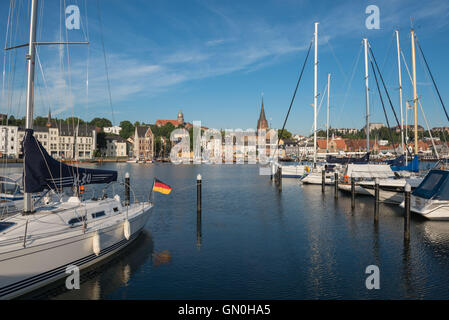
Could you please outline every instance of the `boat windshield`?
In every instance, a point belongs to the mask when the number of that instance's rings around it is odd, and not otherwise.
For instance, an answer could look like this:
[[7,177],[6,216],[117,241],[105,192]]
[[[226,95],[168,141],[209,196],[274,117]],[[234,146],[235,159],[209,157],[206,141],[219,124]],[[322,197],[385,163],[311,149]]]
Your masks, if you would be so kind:
[[0,177],[0,193],[9,195],[13,195],[20,191],[20,187],[14,180],[4,177]]
[[449,200],[449,172],[441,170],[431,170],[419,186],[414,190],[412,194],[423,198],[429,199],[433,198],[441,200]]

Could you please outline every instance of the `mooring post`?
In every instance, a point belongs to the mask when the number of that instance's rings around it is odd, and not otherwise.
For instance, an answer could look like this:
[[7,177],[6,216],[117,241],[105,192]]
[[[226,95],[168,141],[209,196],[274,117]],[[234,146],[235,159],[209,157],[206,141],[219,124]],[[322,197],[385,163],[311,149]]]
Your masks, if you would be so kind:
[[337,200],[338,196],[338,172],[335,172],[334,175],[334,196]]
[[278,166],[278,185],[279,191],[282,191],[282,167],[280,166]]
[[323,168],[322,173],[322,179],[321,183],[322,189],[322,193],[326,192],[325,191],[325,177],[326,171],[325,173],[325,168]]
[[126,172],[125,175],[125,205],[128,206],[130,205],[130,176],[128,172]]
[[196,244],[198,249],[201,247],[202,243],[202,221],[201,202],[202,182],[202,178],[200,174],[198,174],[197,179],[197,230],[196,237],[197,235],[197,240]]
[[202,178],[200,174],[198,174],[197,177],[197,213],[201,213],[202,205]]
[[354,209],[355,207],[355,181],[353,176],[351,176],[351,208]]
[[379,204],[380,206],[379,197],[379,180],[377,177],[375,180],[374,191],[375,191],[374,212],[374,221],[377,222],[378,222],[379,216]]
[[410,184],[407,183],[405,186],[405,197],[404,216],[404,240],[409,241],[410,237],[410,212],[411,192],[411,188]]

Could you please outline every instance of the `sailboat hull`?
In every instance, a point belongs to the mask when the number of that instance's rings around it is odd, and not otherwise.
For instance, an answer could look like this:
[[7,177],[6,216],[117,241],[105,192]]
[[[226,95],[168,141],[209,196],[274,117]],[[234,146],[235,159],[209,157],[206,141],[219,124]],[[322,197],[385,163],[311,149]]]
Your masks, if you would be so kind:
[[[130,237],[126,240],[123,221],[111,225],[98,230],[94,230],[84,233],[81,229],[60,236],[60,238],[44,244],[34,246],[30,243],[29,247],[0,254],[0,299],[11,299],[32,291],[68,276],[72,273],[66,273],[67,267],[75,266],[82,270],[109,257],[125,247],[136,239],[147,222],[151,207],[129,218],[130,228]],[[101,249],[97,255],[94,251],[94,237],[99,237]]]

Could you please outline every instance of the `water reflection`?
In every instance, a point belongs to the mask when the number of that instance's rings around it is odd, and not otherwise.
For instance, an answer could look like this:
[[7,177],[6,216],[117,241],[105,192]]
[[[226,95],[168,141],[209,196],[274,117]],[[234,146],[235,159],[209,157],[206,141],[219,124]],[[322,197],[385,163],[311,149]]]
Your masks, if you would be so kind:
[[[354,299],[449,298],[447,282],[449,275],[449,223],[425,221],[412,214],[410,243],[404,245],[403,238],[404,221],[402,208],[384,204],[380,206],[378,224],[374,223],[374,198],[357,196],[355,209],[351,211],[351,196],[341,192],[336,200],[331,186],[323,194],[320,186],[301,186],[296,179],[284,179],[281,194],[268,177],[259,175],[257,166],[232,165],[206,166],[175,166],[164,164],[144,166],[128,164],[108,164],[109,168],[130,173],[137,193],[143,197],[151,187],[151,180],[156,176],[171,185],[174,191],[168,196],[157,196],[154,211],[147,226],[155,240],[156,246],[153,253],[153,244],[146,244],[150,236],[112,262],[83,282],[81,291],[60,293],[49,297],[84,299],[88,298],[189,299],[298,299],[337,298]],[[373,264],[379,266],[381,274],[381,290],[366,290],[366,267]],[[199,172],[203,177],[203,215],[196,215],[196,176]]]
[[151,258],[153,251],[153,241],[149,232],[144,230],[137,239],[113,257],[100,264],[81,272],[80,286],[79,290],[66,290],[64,283],[60,283],[33,293],[25,298],[42,299],[103,299],[121,287],[126,287],[132,278],[132,277],[147,260]]

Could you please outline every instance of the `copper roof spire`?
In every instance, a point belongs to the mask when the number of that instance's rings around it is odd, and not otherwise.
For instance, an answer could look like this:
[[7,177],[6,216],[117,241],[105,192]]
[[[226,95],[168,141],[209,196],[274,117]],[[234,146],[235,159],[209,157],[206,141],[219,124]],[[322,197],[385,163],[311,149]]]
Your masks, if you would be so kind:
[[268,123],[265,116],[264,108],[263,93],[262,95],[262,99],[261,110],[258,122],[257,123],[257,130],[261,130],[266,129],[264,130],[268,129]]

